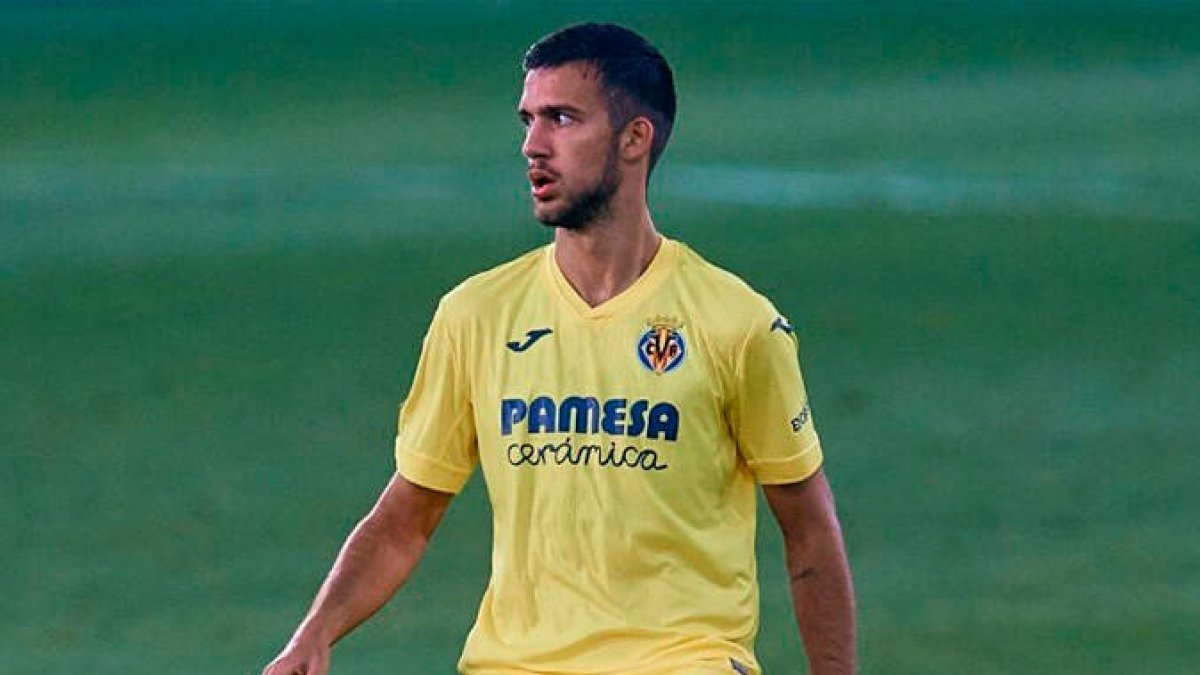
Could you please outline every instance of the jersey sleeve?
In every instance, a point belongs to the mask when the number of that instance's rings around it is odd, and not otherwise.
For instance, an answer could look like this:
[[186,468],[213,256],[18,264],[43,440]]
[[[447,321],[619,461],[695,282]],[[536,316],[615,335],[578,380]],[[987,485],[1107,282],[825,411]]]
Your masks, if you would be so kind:
[[735,363],[733,404],[731,414],[732,430],[740,453],[760,484],[782,484],[800,481],[815,473],[822,463],[822,450],[814,426],[798,357],[798,344],[792,328],[782,316],[775,316],[755,321]]
[[427,333],[409,394],[400,409],[395,447],[395,455],[398,472],[412,482],[431,489],[452,493],[460,492],[479,460],[469,385],[462,364],[462,355],[458,350],[461,341],[440,305]]

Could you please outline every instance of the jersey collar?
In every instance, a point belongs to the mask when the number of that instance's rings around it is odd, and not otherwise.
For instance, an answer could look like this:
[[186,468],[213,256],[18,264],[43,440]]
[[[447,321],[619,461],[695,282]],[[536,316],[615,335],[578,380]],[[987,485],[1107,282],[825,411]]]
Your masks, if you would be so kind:
[[632,310],[659,286],[672,267],[677,255],[678,243],[663,236],[658,250],[646,269],[630,286],[614,297],[594,307],[589,306],[578,294],[563,274],[554,257],[555,244],[552,243],[545,248],[544,268],[559,299],[569,307],[572,312],[585,319],[602,319],[618,315]]

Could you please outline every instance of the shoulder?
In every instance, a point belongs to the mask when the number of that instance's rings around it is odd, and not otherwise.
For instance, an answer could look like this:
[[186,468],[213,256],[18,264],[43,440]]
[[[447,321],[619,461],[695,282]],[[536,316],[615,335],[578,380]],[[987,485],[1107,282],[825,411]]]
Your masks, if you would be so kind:
[[500,306],[522,300],[522,290],[537,282],[540,265],[544,262],[546,247],[539,247],[516,258],[467,278],[443,296],[439,303],[437,314],[441,320],[453,323],[460,323],[471,318],[490,313],[494,314]]
[[679,271],[682,283],[690,288],[699,303],[721,316],[723,321],[733,326],[747,326],[763,322],[768,324],[780,315],[773,303],[738,276],[710,262],[685,244],[679,242]]

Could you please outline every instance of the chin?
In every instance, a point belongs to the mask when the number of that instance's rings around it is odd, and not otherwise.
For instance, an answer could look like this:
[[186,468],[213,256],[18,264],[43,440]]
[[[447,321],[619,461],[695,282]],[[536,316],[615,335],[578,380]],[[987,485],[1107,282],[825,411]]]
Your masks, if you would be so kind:
[[551,210],[535,206],[533,210],[534,217],[542,224],[548,226],[555,226],[557,223],[557,218],[558,214],[553,213]]
[[562,208],[556,209],[547,205],[535,205],[533,212],[534,217],[544,226],[549,227],[568,229],[579,229],[578,225],[572,222],[567,222],[564,216],[567,215]]
[[556,218],[548,216],[539,216],[535,215],[538,221],[545,227],[574,231],[578,231],[585,228],[587,224],[576,222],[565,222]]

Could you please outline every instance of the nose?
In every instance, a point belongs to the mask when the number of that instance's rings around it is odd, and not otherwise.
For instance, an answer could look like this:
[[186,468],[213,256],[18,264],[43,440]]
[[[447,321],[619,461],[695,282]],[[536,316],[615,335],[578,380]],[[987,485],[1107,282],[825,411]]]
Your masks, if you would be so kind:
[[528,160],[550,157],[550,146],[547,125],[541,120],[536,118],[531,120],[526,129],[524,141],[522,145],[522,153]]

